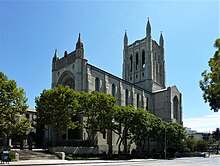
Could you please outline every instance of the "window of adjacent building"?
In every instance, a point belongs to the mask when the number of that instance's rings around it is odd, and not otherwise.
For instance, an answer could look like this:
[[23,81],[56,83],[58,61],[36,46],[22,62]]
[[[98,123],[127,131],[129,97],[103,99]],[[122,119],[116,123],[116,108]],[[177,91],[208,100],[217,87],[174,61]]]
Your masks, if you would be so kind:
[[142,68],[145,68],[145,51],[143,49],[142,54]]
[[130,66],[131,64],[130,68],[130,72],[132,72],[133,61],[132,56],[131,54],[130,59]]
[[137,108],[139,108],[139,94],[137,94]]
[[112,84],[112,96],[115,96],[115,84]]
[[136,53],[136,71],[138,68],[138,53]]
[[173,100],[173,108],[174,118],[177,119],[178,119],[178,99],[176,95]]
[[100,81],[98,77],[96,77],[95,82],[95,91],[98,91],[99,93],[100,85]]
[[128,90],[126,88],[125,93],[125,105],[128,105]]

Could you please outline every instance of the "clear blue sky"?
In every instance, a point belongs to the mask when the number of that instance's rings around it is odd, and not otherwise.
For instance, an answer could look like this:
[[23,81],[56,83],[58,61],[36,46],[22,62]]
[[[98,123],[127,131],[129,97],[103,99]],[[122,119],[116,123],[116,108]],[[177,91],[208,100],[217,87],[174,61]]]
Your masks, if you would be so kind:
[[[158,42],[160,33],[162,30],[165,42],[165,51],[167,86],[177,85],[183,96],[183,105],[184,119],[197,118],[208,116],[213,112],[203,100],[202,96],[202,92],[199,87],[199,81],[201,78],[201,72],[208,68],[208,61],[215,51],[213,44],[216,38],[220,37],[220,11],[219,13],[220,2],[216,0],[193,0],[177,1],[173,0],[131,1],[63,1],[59,0],[53,1],[20,1],[0,0],[0,71],[6,74],[9,78],[17,81],[19,87],[24,88],[28,99],[28,103],[31,108],[35,107],[34,96],[39,96],[43,89],[49,89],[51,86],[51,64],[55,49],[58,49],[59,57],[63,56],[65,49],[69,52],[75,49],[75,44],[77,40],[79,31],[81,34],[85,51],[85,58],[88,59],[89,63],[120,77],[122,73],[123,41],[124,32],[127,30],[129,43],[133,43],[136,40],[144,38],[147,19],[149,16],[152,29],[152,38]],[[215,127],[220,127],[220,123]]]

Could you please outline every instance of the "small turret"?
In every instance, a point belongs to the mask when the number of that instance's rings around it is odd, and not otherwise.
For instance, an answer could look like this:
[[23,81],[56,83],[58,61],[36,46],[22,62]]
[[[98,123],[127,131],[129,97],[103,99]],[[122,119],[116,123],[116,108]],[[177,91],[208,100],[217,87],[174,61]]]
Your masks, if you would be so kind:
[[66,50],[64,53],[64,57],[66,57],[68,54]]
[[76,47],[76,57],[84,58],[84,50],[83,45],[80,34],[79,32],[78,42],[77,40]]
[[125,29],[124,40],[124,48],[127,47],[128,43],[128,39],[126,30]]
[[164,41],[162,33],[162,30],[161,32],[160,38],[159,42],[161,47],[164,47]]
[[148,17],[148,20],[146,30],[146,35],[147,37],[151,37],[151,27],[150,22]]
[[80,32],[79,35],[78,40],[76,44],[76,49],[80,49],[78,48],[83,49],[83,44],[81,39]]
[[53,58],[53,62],[55,62],[59,60],[59,58],[57,54],[57,49],[55,49],[55,53]]

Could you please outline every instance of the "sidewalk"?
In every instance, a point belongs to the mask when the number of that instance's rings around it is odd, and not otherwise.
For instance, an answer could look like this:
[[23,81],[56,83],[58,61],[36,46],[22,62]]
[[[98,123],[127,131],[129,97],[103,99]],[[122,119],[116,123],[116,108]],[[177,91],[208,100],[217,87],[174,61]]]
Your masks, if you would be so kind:
[[130,162],[147,161],[152,161],[156,159],[134,159],[132,160],[70,160],[72,161],[66,160],[23,160],[16,162],[11,162],[8,164],[0,164],[0,166],[6,166],[20,165],[24,166],[37,165],[68,165],[85,164],[90,164],[107,163],[116,163],[125,162]]

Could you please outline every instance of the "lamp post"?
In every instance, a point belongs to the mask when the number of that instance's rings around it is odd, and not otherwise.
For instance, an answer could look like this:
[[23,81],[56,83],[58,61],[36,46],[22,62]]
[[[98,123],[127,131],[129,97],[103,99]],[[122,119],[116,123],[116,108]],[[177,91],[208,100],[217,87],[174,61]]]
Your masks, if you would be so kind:
[[[67,126],[66,131],[66,136],[65,141],[68,141],[69,135],[69,130]],[[72,109],[73,108],[69,107],[68,106],[67,111],[68,117],[70,113],[71,113]]]
[[164,140],[165,145],[164,148],[164,152],[165,156],[164,156],[166,160],[167,151],[166,142],[166,126],[164,125],[165,134],[164,135],[165,139],[164,137],[165,142]]

